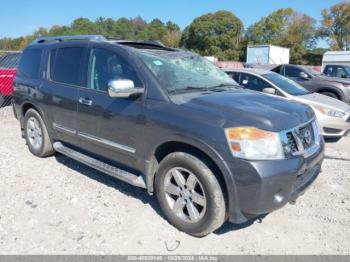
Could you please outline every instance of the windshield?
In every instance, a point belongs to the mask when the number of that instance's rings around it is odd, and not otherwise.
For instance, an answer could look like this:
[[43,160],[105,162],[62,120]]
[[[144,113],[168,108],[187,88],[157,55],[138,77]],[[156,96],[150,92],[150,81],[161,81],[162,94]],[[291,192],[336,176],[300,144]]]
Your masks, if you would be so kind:
[[264,77],[285,92],[291,95],[297,96],[309,94],[310,92],[308,91],[303,87],[294,81],[275,73],[267,73],[269,74],[264,74],[263,77]]
[[141,59],[156,77],[163,88],[164,88],[170,93],[186,92],[206,90],[235,86],[239,86],[233,79],[220,69],[204,58],[189,52],[164,51],[154,50],[150,51],[142,51],[139,53]]
[[348,75],[350,76],[350,66],[344,66],[344,68]]

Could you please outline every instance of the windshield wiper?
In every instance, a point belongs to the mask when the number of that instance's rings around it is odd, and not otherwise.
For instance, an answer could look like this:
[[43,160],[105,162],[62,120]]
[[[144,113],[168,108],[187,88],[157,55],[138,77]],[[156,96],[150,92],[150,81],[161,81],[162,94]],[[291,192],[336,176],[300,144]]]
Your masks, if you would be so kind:
[[217,85],[208,87],[190,86],[188,86],[182,89],[175,89],[168,91],[171,94],[180,93],[190,91],[200,91],[198,92],[205,91],[223,91],[227,88],[237,88],[241,87],[236,85],[230,84],[221,84]]

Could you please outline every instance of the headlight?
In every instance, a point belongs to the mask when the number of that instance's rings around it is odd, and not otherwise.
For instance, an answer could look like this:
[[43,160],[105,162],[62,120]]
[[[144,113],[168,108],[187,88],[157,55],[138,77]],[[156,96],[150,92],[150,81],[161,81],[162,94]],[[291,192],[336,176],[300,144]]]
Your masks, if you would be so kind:
[[240,158],[252,160],[271,160],[284,159],[284,154],[281,141],[278,133],[266,131],[252,127],[240,127],[238,128],[234,128],[226,129],[225,131],[229,146],[233,156]]
[[327,115],[328,116],[341,118],[345,116],[345,113],[337,110],[330,109],[325,107],[315,106],[316,109],[323,114]]

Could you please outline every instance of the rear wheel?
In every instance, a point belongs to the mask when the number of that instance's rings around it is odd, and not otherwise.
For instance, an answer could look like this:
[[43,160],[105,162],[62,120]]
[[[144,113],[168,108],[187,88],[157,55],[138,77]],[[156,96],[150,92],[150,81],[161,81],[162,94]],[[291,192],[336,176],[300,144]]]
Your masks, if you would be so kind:
[[224,196],[219,183],[215,176],[207,165],[194,155],[182,152],[178,152],[170,154],[161,161],[155,180],[155,187],[158,201],[162,209],[170,223],[180,230],[192,235],[200,237],[209,234],[218,228],[224,223],[226,211]]
[[33,109],[29,109],[26,113],[24,119],[24,135],[29,149],[31,153],[39,157],[44,157],[49,156],[54,154],[54,150],[50,139],[45,125],[40,115],[37,111]]

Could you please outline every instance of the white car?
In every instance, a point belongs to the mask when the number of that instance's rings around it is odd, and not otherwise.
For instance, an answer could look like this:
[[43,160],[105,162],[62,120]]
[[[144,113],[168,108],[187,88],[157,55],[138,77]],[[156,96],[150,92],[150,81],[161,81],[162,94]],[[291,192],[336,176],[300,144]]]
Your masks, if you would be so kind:
[[243,69],[225,69],[225,72],[229,75],[244,88],[265,93],[271,95],[277,95],[287,99],[309,105],[313,108],[321,127],[321,133],[326,138],[330,138],[336,141],[350,133],[350,106],[342,101],[316,93],[311,93],[299,84],[279,74],[264,69],[250,68],[245,68]]

